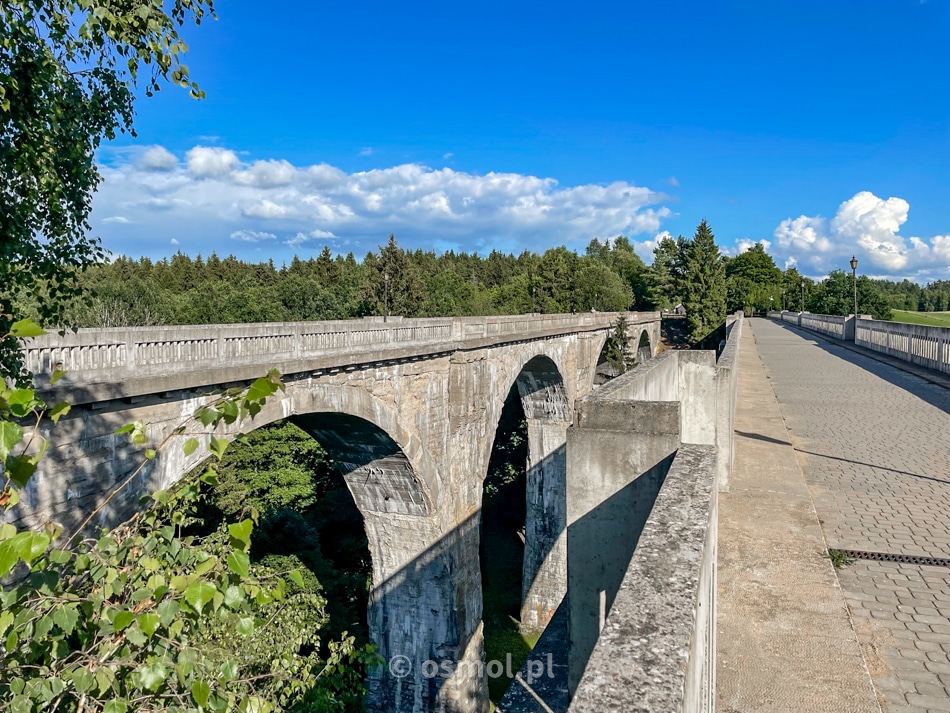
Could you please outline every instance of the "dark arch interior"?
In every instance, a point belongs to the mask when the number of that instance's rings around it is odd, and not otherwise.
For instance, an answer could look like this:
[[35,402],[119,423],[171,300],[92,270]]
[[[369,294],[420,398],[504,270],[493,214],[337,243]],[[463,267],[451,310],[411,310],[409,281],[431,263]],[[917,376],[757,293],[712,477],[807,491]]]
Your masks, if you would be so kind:
[[[511,654],[513,662],[525,658],[534,642],[524,640],[519,631],[521,604],[526,508],[526,465],[528,456],[527,425],[521,397],[516,383],[508,392],[497,429],[484,484],[481,515],[480,560],[483,591],[483,615],[486,661],[506,661],[506,654]],[[489,677],[489,697],[494,704],[499,701],[510,683],[510,679]]]
[[638,364],[650,359],[652,356],[652,349],[648,333],[645,329],[641,334],[638,345],[637,352],[637,360]]

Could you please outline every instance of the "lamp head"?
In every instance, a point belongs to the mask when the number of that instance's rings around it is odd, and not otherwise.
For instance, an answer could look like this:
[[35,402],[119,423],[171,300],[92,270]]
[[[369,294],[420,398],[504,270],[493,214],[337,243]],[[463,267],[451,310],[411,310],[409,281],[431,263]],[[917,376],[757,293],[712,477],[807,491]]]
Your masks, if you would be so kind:
[[852,256],[852,257],[850,261],[850,265],[853,271],[857,269],[858,261],[855,256]]

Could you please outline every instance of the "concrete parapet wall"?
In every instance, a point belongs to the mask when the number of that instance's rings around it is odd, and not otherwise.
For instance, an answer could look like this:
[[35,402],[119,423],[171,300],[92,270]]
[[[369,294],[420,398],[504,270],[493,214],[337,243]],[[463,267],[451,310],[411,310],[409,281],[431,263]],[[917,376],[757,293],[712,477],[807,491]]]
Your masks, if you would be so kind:
[[716,419],[715,442],[717,449],[717,467],[718,487],[719,491],[728,491],[734,455],[734,427],[738,380],[738,348],[744,322],[743,315],[739,312],[727,321],[727,330],[726,343],[716,363]]
[[696,713],[715,710],[715,608],[717,536],[716,448],[709,446],[681,445],[669,465],[650,512],[640,530],[638,541],[617,589],[596,644],[577,686],[569,709],[570,713],[597,713],[637,711],[678,711]]
[[857,322],[855,344],[928,368],[945,373],[950,373],[950,328],[936,327],[859,318]]
[[667,351],[575,403],[575,424],[567,431],[568,593],[570,651],[568,666],[569,689],[573,694],[569,711],[678,711],[697,713],[715,710],[715,613],[718,488],[727,486],[731,468],[741,314],[727,321],[727,339],[718,361],[712,351]]

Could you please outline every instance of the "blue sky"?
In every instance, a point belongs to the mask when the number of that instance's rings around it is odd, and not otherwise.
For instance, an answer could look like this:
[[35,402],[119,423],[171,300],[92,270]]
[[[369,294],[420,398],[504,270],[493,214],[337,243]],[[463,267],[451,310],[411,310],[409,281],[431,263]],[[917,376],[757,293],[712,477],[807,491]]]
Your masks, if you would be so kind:
[[910,0],[622,3],[618,2],[342,3],[284,2],[265,12],[260,2],[234,0],[220,3],[218,21],[187,30],[189,68],[208,96],[198,103],[172,87],[137,103],[137,140],[125,136],[99,151],[105,181],[94,203],[93,227],[113,252],[160,257],[178,250],[282,261],[331,249],[361,256],[394,233],[402,246],[441,250],[542,250],[562,243],[580,249],[594,236],[628,235],[647,259],[658,234],[690,234],[705,216],[723,248],[734,253],[763,238],[782,266],[794,262],[806,275],[823,275],[857,253],[863,273],[926,280],[950,278],[950,61],[945,51],[950,22],[950,0]]

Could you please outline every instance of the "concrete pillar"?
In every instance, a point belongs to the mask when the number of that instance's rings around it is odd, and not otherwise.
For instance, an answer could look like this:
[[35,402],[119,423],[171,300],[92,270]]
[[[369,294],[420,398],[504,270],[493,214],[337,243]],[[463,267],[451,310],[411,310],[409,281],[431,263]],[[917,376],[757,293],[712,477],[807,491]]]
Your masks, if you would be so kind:
[[387,514],[368,514],[365,521],[373,560],[373,580],[368,615],[371,639],[385,663],[369,675],[366,709],[373,713],[421,713],[432,711],[451,713],[488,713],[487,681],[482,673],[483,643],[481,620],[481,581],[478,563],[478,515],[472,517],[448,532],[442,532],[434,518],[408,518]]
[[524,563],[523,567],[521,625],[523,631],[538,631],[546,627],[566,592],[567,583],[566,542],[566,432],[570,422],[529,418],[527,422],[528,428],[529,456],[527,467],[527,484]]

